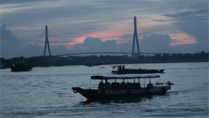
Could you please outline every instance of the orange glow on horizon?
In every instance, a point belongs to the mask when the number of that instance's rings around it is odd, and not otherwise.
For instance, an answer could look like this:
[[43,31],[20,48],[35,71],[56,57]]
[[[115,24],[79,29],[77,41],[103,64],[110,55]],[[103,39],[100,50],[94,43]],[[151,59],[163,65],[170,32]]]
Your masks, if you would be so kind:
[[182,45],[195,44],[197,43],[196,40],[192,39],[185,39],[181,41],[172,42],[171,41],[170,46],[177,46]]
[[173,38],[174,42],[172,42],[168,45],[172,46],[185,45],[192,44],[196,44],[197,42],[195,38],[187,34],[183,33],[172,33],[174,34],[169,34],[172,40]]
[[[81,37],[77,37],[72,40],[73,42],[69,44],[71,45],[80,44],[84,42],[84,41],[87,37],[100,38],[102,41],[113,40],[119,41],[123,35],[128,35],[131,33],[129,32],[120,30],[116,30],[110,29],[112,30],[106,30],[104,31],[91,33],[82,35]],[[127,41],[129,40],[128,38]]]

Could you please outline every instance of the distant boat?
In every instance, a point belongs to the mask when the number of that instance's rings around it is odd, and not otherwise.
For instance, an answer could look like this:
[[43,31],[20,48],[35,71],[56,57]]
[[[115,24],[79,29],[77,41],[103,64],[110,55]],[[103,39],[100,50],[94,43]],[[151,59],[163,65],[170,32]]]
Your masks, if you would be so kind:
[[32,68],[26,61],[22,61],[17,64],[12,64],[11,69],[12,72],[16,72],[27,71],[31,71],[32,69]]
[[92,67],[100,65],[99,63],[87,62],[89,63],[84,64],[85,66]]
[[157,73],[163,73],[164,71],[164,69],[140,69],[142,68],[137,69],[125,68],[125,65],[119,65],[117,66],[112,66],[113,68],[112,73],[117,74],[142,74]]
[[[170,85],[166,83],[156,84],[152,84],[151,81],[152,78],[158,78],[161,76],[157,75],[151,75],[141,76],[137,75],[139,76],[92,76],[91,79],[97,80],[101,80],[101,82],[99,84],[97,89],[85,89],[78,87],[74,87],[72,88],[74,93],[79,93],[88,99],[88,101],[113,100],[124,99],[128,98],[143,97],[155,95],[162,95],[166,93],[167,91],[171,89],[171,85]],[[145,86],[143,88],[140,83],[140,79],[149,79],[149,83]],[[124,80],[128,80],[126,79],[133,79],[134,81],[134,83],[129,83],[131,82],[125,83]],[[114,82],[110,84],[108,81],[109,80],[115,80]],[[120,83],[115,81],[118,80],[122,80],[124,81]],[[135,79],[138,79],[138,82],[136,83],[135,84]],[[103,80],[105,80],[105,83],[103,83]]]

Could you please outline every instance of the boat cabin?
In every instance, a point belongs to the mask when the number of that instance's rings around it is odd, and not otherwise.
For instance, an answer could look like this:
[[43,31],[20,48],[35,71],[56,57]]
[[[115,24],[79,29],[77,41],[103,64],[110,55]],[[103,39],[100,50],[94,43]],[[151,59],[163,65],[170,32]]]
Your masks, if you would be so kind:
[[118,71],[125,70],[125,65],[115,65],[117,66],[112,66],[112,71]]
[[[161,82],[156,82],[154,85],[151,81],[152,78],[158,78],[161,76],[157,75],[142,76],[142,75],[140,76],[92,76],[91,79],[96,80],[100,80],[99,84],[98,85],[98,89],[102,90],[103,89],[119,90],[126,89],[135,89],[148,88],[152,88],[156,86],[160,86],[161,84],[161,86],[165,85],[163,83],[159,84]],[[149,81],[145,86],[145,80],[144,83],[143,87],[140,81],[140,79],[148,79]],[[110,81],[112,80],[114,81],[110,83],[109,81]],[[133,82],[130,82],[130,80],[133,80]],[[139,81],[136,81],[137,80]],[[125,82],[126,81],[128,82]]]
[[[169,84],[159,82],[153,83],[151,81],[152,78],[158,78],[161,76],[157,75],[139,75],[120,76],[116,76],[112,75],[114,76],[91,76],[91,79],[96,80],[100,80],[99,85],[98,83],[98,88],[94,89],[88,88],[90,89],[84,89],[80,87],[72,87],[74,93],[79,93],[91,101],[98,100],[106,100],[130,98],[143,97],[154,95],[164,95],[166,92],[167,91],[171,89],[171,85]],[[139,81],[142,79],[145,81],[143,82]],[[147,80],[149,81],[145,83],[146,80],[147,81]],[[138,80],[136,83],[136,79]],[[134,82],[129,82],[132,81]],[[143,83],[145,84],[140,84]]]

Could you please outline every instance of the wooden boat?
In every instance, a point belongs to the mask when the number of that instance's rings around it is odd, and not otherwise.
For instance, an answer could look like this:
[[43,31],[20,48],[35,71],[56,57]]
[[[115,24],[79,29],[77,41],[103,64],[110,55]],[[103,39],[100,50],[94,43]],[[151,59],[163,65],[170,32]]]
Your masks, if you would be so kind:
[[112,66],[113,68],[112,73],[117,74],[142,74],[157,73],[163,73],[164,71],[164,69],[144,69],[138,68],[140,69],[135,69],[125,68],[125,65],[120,65],[116,66]]
[[[151,79],[161,77],[158,75],[145,75],[141,76],[137,75],[133,76],[134,75],[130,76],[92,76],[91,79],[96,80],[101,80],[99,84],[97,89],[85,89],[78,87],[72,87],[74,93],[80,93],[80,94],[88,99],[88,101],[107,100],[114,100],[130,98],[141,97],[146,97],[154,95],[164,95],[167,91],[171,89],[171,85],[170,85],[166,83],[157,84],[153,84],[151,83]],[[140,79],[149,79],[149,83],[145,85],[147,86],[142,87],[140,83]],[[129,80],[132,79],[135,81],[132,83],[128,83],[130,82],[125,83],[124,80]],[[109,80],[116,80],[110,84],[108,81]],[[115,81],[119,80],[123,82],[120,83]],[[138,81],[136,84],[135,79],[138,79]]]
[[31,71],[32,69],[32,67],[25,61],[23,61],[17,64],[13,64],[11,67],[11,71],[14,72],[27,71]]

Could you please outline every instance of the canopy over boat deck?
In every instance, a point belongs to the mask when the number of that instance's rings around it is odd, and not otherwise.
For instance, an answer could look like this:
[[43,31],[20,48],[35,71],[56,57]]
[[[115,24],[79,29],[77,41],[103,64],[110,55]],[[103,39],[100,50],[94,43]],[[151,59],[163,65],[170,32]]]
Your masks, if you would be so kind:
[[91,76],[91,79],[98,80],[103,80],[118,79],[124,79],[122,80],[127,79],[142,79],[140,78],[145,79],[150,78],[148,79],[154,78],[158,78],[161,76],[157,75],[132,75],[126,76],[128,75],[124,76],[103,76],[98,75],[94,76]]

